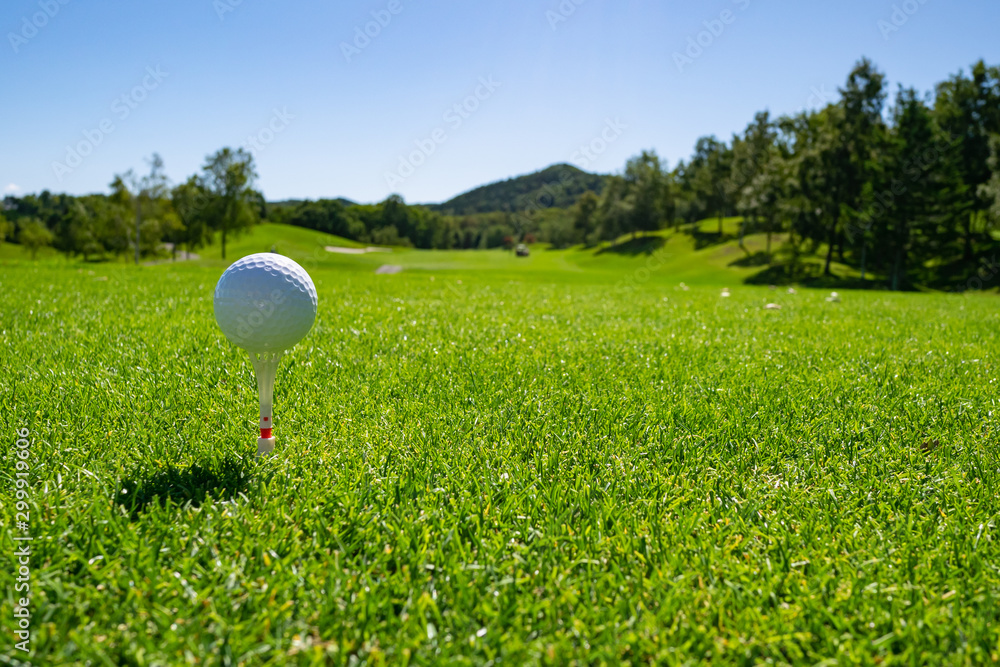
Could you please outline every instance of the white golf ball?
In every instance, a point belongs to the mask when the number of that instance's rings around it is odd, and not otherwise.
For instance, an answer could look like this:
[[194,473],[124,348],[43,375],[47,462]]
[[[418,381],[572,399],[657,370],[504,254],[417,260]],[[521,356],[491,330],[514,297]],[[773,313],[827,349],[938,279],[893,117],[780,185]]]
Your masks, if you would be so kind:
[[312,279],[301,266],[289,258],[273,253],[259,253],[242,258],[231,265],[220,278],[214,293],[214,310],[216,321],[228,340],[252,353],[276,352],[290,349],[307,334],[315,320],[317,309],[317,293]]

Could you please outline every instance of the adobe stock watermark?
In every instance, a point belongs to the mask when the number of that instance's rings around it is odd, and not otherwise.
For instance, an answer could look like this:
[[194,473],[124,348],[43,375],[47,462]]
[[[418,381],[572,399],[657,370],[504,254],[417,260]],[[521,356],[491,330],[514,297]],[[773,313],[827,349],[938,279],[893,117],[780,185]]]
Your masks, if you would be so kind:
[[511,218],[520,229],[528,228],[535,214],[542,210],[555,206],[556,198],[561,192],[556,186],[572,183],[573,179],[568,170],[561,170],[559,178],[554,181],[544,183],[541,188],[529,198],[523,195],[514,200],[519,203]]
[[918,12],[922,5],[926,4],[929,0],[905,0],[901,4],[892,4],[892,11],[888,20],[881,19],[877,22],[877,26],[884,40],[888,41],[891,34],[899,31],[909,20],[914,15]]
[[15,54],[32,39],[58,14],[62,6],[66,5],[71,0],[39,0],[38,7],[42,10],[34,13],[29,17],[23,16],[20,28],[16,33],[12,31],[8,33],[8,39]]
[[[708,50],[725,31],[726,27],[735,23],[738,15],[733,10],[725,9],[717,17],[703,22],[704,30],[699,31],[696,35],[689,35],[687,45],[683,52],[675,51],[672,56],[679,73],[683,73],[685,68],[691,65]],[[751,0],[731,0],[737,7],[739,11],[744,11],[751,5]]]
[[272,292],[268,298],[255,304],[255,309],[245,317],[241,316],[236,318],[237,326],[233,342],[241,347],[245,344],[250,343],[255,331],[259,329],[274,315],[276,306],[280,306],[285,301],[286,295],[282,290],[277,289]]
[[220,22],[225,20],[225,15],[235,11],[237,7],[242,4],[243,0],[213,0],[213,7],[220,21]]
[[628,126],[617,117],[606,119],[604,128],[588,143],[583,145],[571,156],[570,161],[579,168],[585,170],[589,167],[621,136]]
[[666,258],[673,254],[661,249],[660,249],[649,255],[644,265],[636,269],[630,274],[615,284],[614,290],[620,294],[632,292],[650,280],[654,274],[664,266]]
[[552,30],[556,31],[559,25],[565,22],[576,12],[577,8],[586,2],[586,0],[562,0],[554,10],[551,9],[546,11],[545,16]]
[[803,111],[818,107],[822,108],[837,99],[836,92],[828,91],[824,83],[819,85],[818,89],[815,85],[810,87],[810,94],[806,99],[805,104],[802,109]]
[[13,613],[15,628],[15,637],[14,648],[26,654],[30,654],[30,632],[31,620],[30,601],[31,597],[30,544],[31,539],[29,506],[30,496],[29,476],[30,472],[30,431],[26,428],[22,428],[17,431],[14,452],[16,458],[14,480],[15,535],[13,539],[15,543],[14,557],[15,581],[13,598],[14,602]]
[[404,8],[400,0],[390,0],[383,9],[371,11],[372,20],[355,27],[353,38],[351,42],[342,41],[339,46],[347,64],[363,52],[390,24],[395,16],[399,15]]
[[446,110],[441,117],[447,127],[436,127],[426,138],[414,140],[415,149],[405,155],[400,155],[398,165],[395,171],[386,171],[384,177],[388,188],[394,189],[415,173],[449,138],[449,131],[456,131],[480,108],[481,104],[490,98],[503,85],[491,76],[480,77],[478,84],[472,93]]
[[[516,224],[523,228],[528,227],[535,214],[544,209],[553,207],[562,191],[559,187],[574,183],[573,174],[567,169],[561,169],[559,173],[559,178],[553,181],[544,183],[526,202],[524,194],[516,199],[518,205],[512,217]],[[570,161],[579,168],[585,170],[617,140],[629,126],[616,117],[606,119],[604,128],[588,143],[584,144],[571,156]]]
[[845,226],[844,232],[849,242],[853,243],[855,234],[862,234],[871,229],[875,222],[891,210],[895,205],[895,200],[906,193],[916,184],[924,178],[932,166],[951,149],[952,143],[949,139],[942,138],[926,149],[920,154],[909,160],[901,167],[900,172],[904,177],[897,176],[893,178],[888,188],[875,194],[874,199],[858,216],[858,222],[851,222]]
[[255,133],[247,136],[243,148],[255,157],[265,150],[275,139],[277,135],[285,131],[295,116],[289,113],[286,106],[279,109],[275,107],[269,121]]
[[67,145],[63,161],[52,161],[51,168],[60,183],[66,175],[70,174],[83,163],[83,160],[102,144],[105,139],[118,128],[114,120],[124,121],[144,102],[152,91],[158,88],[169,73],[164,72],[159,65],[155,67],[146,67],[146,74],[138,85],[113,100],[109,108],[114,117],[105,117],[94,128],[82,130],[83,139],[72,145]]

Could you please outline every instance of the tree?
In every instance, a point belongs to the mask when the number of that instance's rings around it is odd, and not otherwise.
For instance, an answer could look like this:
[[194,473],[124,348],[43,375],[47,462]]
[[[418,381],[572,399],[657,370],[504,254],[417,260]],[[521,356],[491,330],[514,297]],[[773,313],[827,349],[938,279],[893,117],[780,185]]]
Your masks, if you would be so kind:
[[32,259],[36,259],[38,250],[41,248],[51,246],[55,238],[54,234],[48,229],[42,221],[32,217],[22,224],[20,231],[18,235],[18,240],[21,245],[30,251]]
[[[402,196],[393,193],[378,205],[378,217],[375,229],[372,230],[373,242],[384,245],[412,245],[409,236],[412,226],[410,212]],[[391,228],[394,232],[380,234],[377,239],[393,239],[391,240],[376,240],[375,232]]]
[[749,217],[755,222],[760,221],[766,234],[766,256],[770,259],[773,233],[781,230],[781,203],[785,193],[789,164],[778,155],[776,149],[772,147],[767,157],[761,159],[763,165],[746,185],[741,189],[738,205],[745,218]]
[[586,244],[590,243],[597,226],[597,212],[600,201],[597,195],[591,191],[587,191],[581,195],[573,210],[573,228],[576,235],[579,240]]
[[[782,166],[782,198],[777,205],[779,217],[787,220],[793,272],[801,254],[814,251],[841,230],[839,216],[841,179],[835,167],[839,141],[835,128],[842,111],[841,106],[832,104],[821,110],[805,112],[789,117],[783,117],[777,122],[780,132],[778,143]],[[833,246],[830,241],[826,259],[825,271],[829,272]]]
[[639,156],[632,158],[627,162],[624,175],[624,188],[621,195],[628,200],[630,210],[628,228],[634,234],[638,231],[657,231],[667,216],[667,209],[671,200],[667,176],[655,151],[643,151]]
[[104,249],[101,239],[100,223],[90,212],[82,199],[76,199],[67,214],[69,222],[69,232],[72,242],[72,252],[82,254],[85,262],[89,260],[91,255],[98,255],[103,253]]
[[744,220],[740,229],[740,244],[742,248],[747,217],[755,224],[759,216],[767,216],[768,248],[766,253],[770,256],[770,245],[777,200],[780,195],[777,187],[780,183],[778,171],[769,167],[775,152],[776,130],[768,111],[756,113],[754,121],[748,125],[742,137],[734,137],[732,149],[729,183],[733,190],[737,210],[743,214]]
[[793,226],[815,244],[826,244],[823,274],[830,275],[834,251],[844,261],[844,242],[866,238],[867,226],[863,216],[868,194],[873,191],[884,160],[885,128],[881,115],[885,97],[883,76],[868,59],[861,59],[850,73],[838,103],[816,112],[805,113],[785,122],[783,130],[795,136],[791,144],[792,189],[791,198],[796,202]]
[[915,90],[900,88],[892,112],[893,123],[887,158],[891,178],[884,179],[877,200],[884,212],[878,218],[877,241],[884,250],[882,254],[890,264],[889,273],[889,285],[892,290],[898,290],[905,284],[908,262],[921,260],[919,247],[925,247],[937,223],[936,216],[943,183],[937,172],[935,161],[925,162],[925,155],[936,155],[933,148],[937,136],[930,109],[922,102]]
[[575,228],[573,212],[569,209],[552,207],[541,210],[537,214],[539,224],[540,240],[549,242],[552,248],[562,249],[572,245],[579,239]]
[[116,175],[110,185],[111,193],[108,198],[109,208],[109,214],[112,220],[112,226],[120,231],[122,237],[116,245],[115,250],[116,255],[122,254],[127,251],[129,247],[135,247],[135,239],[134,235],[136,211],[132,194],[126,181],[127,174]]
[[[143,249],[149,254],[154,253],[159,246],[164,228],[170,228],[176,224],[176,218],[165,220],[164,203],[168,194],[168,180],[164,172],[164,163],[159,153],[154,153],[148,161],[150,173],[139,178],[131,168],[122,174],[117,174],[111,184],[112,197],[121,208],[131,207],[135,233],[134,238],[135,264],[139,263]],[[154,216],[151,220],[143,221],[144,212]]]
[[252,226],[258,219],[253,203],[257,199],[252,187],[257,177],[252,154],[242,148],[235,151],[227,147],[206,158],[206,162],[203,166],[203,182],[210,195],[210,204],[206,210],[210,226],[221,232],[221,256],[225,260],[227,236],[231,232],[237,233]]
[[341,201],[328,199],[321,199],[314,201],[304,201],[299,203],[287,213],[285,221],[289,224],[319,231],[359,241],[366,233],[365,224],[357,215],[353,207],[347,209]]
[[76,217],[77,228],[71,228],[74,234],[75,251],[84,255],[86,261],[91,253],[101,255],[109,251],[118,256],[128,250],[131,244],[132,209],[128,208],[122,210],[112,202],[110,197],[98,194],[81,197],[75,201],[83,208]]
[[699,138],[695,146],[694,154],[686,169],[690,172],[689,183],[697,197],[704,201],[706,214],[714,214],[718,219],[720,238],[723,232],[723,219],[732,196],[730,180],[731,153],[725,144],[713,136]]
[[988,204],[990,214],[996,223],[1000,223],[1000,134],[992,136],[990,144],[990,157],[988,160],[988,166],[991,171],[991,176],[989,181],[981,186],[980,195]]
[[2,243],[13,234],[14,228],[13,223],[7,220],[7,218],[0,212],[0,243]]
[[600,222],[599,239],[614,242],[620,235],[631,231],[632,213],[632,205],[627,196],[627,187],[624,177],[614,175],[609,178],[605,187],[598,210],[598,217]]
[[697,169],[689,163],[681,160],[670,174],[670,179],[673,215],[674,223],[692,223],[707,216],[707,204],[700,197],[696,185]]
[[177,185],[171,192],[171,200],[173,208],[180,221],[180,227],[171,233],[171,239],[174,243],[175,249],[178,244],[184,244],[189,255],[210,241],[211,233],[208,224],[208,209],[210,196],[201,179],[195,175],[191,175],[186,182]]
[[857,226],[866,204],[865,193],[870,192],[884,167],[886,130],[882,115],[885,98],[885,77],[868,58],[862,58],[850,73],[844,88],[840,89],[841,99],[839,103],[840,113],[835,116],[832,128],[839,139],[829,157],[833,159],[828,166],[832,169],[839,201],[827,241],[829,245],[824,273],[829,275],[830,262],[835,245],[839,246],[839,258],[843,261],[843,232]]
[[[644,151],[639,155],[628,160],[623,175],[610,177],[597,210],[601,221],[601,239],[612,240],[622,233],[631,233],[634,239],[637,232],[654,231],[660,229],[665,219],[673,215],[673,201],[669,174],[665,173],[657,154],[652,151]],[[587,228],[592,211],[585,210],[579,224],[581,228]],[[585,206],[590,206],[589,199]]]
[[973,66],[969,78],[961,71],[950,79],[938,85],[933,115],[951,144],[950,157],[954,162],[966,187],[961,198],[959,215],[955,216],[962,245],[963,259],[972,260],[974,239],[985,233],[985,212],[989,205],[981,188],[990,178],[990,170],[987,163],[990,153],[990,134],[1000,133],[1000,67],[987,67],[982,59]]

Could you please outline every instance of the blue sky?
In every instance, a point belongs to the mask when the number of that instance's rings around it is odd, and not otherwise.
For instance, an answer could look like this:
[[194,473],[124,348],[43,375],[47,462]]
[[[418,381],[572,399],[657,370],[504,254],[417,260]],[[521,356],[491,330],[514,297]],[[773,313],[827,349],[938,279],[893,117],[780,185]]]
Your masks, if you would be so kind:
[[897,84],[928,92],[935,83],[981,59],[1000,65],[1000,4],[993,0],[841,0],[837,2],[582,0],[518,0],[436,3],[425,0],[367,0],[355,3],[246,0],[166,0],[86,2],[82,0],[5,0],[0,8],[3,120],[0,129],[0,189],[8,195],[49,190],[73,193],[104,192],[116,172],[146,169],[145,161],[155,150],[164,157],[167,173],[175,183],[198,171],[206,155],[223,146],[248,146],[255,152],[260,188],[270,200],[342,196],[372,202],[398,191],[410,202],[440,202],[475,186],[570,160],[598,172],[615,172],[639,150],[653,148],[672,166],[689,154],[698,136],[712,134],[727,138],[744,128],[758,109],[789,114],[831,100],[856,60],[866,54]]

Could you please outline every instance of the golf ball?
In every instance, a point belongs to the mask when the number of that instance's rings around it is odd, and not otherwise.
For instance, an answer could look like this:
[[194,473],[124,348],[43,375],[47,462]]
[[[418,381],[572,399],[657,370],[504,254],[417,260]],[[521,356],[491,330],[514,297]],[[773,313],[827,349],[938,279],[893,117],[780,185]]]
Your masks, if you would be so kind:
[[314,322],[317,310],[317,293],[312,279],[301,266],[289,258],[273,253],[260,253],[247,256],[233,263],[221,276],[214,293],[214,310],[216,321],[228,340],[252,353],[278,352],[291,348],[307,334]]

